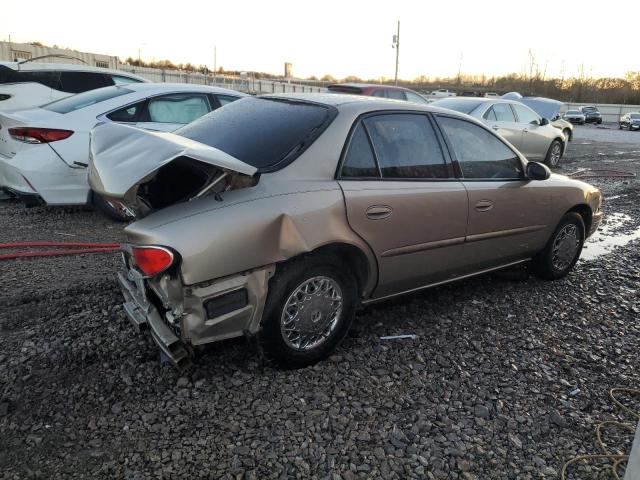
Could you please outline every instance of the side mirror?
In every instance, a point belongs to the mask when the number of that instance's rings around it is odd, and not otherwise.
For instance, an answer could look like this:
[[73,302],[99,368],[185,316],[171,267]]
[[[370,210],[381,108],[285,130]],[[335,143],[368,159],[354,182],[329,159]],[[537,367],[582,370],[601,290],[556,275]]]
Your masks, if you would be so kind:
[[549,120],[546,118],[542,118],[540,122],[540,126],[548,125],[549,124]]
[[551,173],[550,169],[545,165],[541,163],[535,162],[528,162],[526,169],[526,174],[528,179],[533,180],[546,180],[550,177]]

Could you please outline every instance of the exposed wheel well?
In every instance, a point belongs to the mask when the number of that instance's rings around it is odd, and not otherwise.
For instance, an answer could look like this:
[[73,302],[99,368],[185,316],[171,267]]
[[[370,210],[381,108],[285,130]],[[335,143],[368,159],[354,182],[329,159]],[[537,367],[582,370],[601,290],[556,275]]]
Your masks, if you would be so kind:
[[590,230],[592,221],[592,210],[588,205],[584,204],[580,204],[573,207],[568,212],[575,212],[581,215],[585,226],[585,230],[584,234],[586,235]]
[[321,255],[327,255],[336,257],[347,265],[354,275],[357,282],[357,288],[359,295],[362,295],[365,287],[372,273],[369,264],[367,257],[364,252],[357,247],[349,244],[341,243],[332,243],[334,244],[325,245],[310,252],[304,253],[291,258],[285,261],[282,265],[287,265],[293,262],[303,261],[306,257]]

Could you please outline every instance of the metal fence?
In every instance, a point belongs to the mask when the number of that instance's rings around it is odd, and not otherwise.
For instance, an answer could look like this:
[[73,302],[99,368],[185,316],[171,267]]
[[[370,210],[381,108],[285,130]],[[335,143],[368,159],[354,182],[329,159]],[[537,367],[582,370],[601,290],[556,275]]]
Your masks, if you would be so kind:
[[257,79],[248,76],[238,76],[193,72],[157,69],[120,64],[117,69],[138,75],[154,82],[171,83],[186,83],[216,86],[254,94],[271,93],[315,93],[327,91],[326,89],[296,81],[289,82]]
[[566,103],[561,110],[561,114],[569,110],[578,110],[584,106],[596,106],[602,115],[603,122],[618,122],[619,118],[626,113],[633,112],[640,112],[640,105],[612,104],[575,103]]

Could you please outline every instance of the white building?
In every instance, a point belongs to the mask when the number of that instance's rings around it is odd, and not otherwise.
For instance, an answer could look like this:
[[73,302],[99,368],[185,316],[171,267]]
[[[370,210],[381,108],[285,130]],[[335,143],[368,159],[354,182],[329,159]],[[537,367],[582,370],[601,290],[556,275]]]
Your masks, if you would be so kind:
[[83,64],[105,68],[116,69],[119,67],[118,57],[91,53],[82,52],[75,50],[48,47],[35,45],[28,43],[20,43],[0,41],[0,61],[6,61],[27,60],[42,56],[53,55],[62,55],[63,57],[50,56],[42,60],[42,62],[49,63],[72,63]]

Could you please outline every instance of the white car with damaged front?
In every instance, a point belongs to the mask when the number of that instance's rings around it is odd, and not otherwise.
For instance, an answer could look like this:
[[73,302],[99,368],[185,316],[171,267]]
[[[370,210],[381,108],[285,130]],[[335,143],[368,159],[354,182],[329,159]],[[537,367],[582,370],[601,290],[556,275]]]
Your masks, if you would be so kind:
[[102,122],[118,122],[149,130],[172,131],[226,104],[247,95],[238,92],[210,86],[187,84],[162,84],[140,83],[123,86],[112,86],[86,92],[59,100],[38,108],[13,112],[0,112],[0,189],[22,199],[28,204],[67,205],[83,205],[91,202],[92,197],[87,178],[87,168],[89,163],[90,133],[93,127]]

